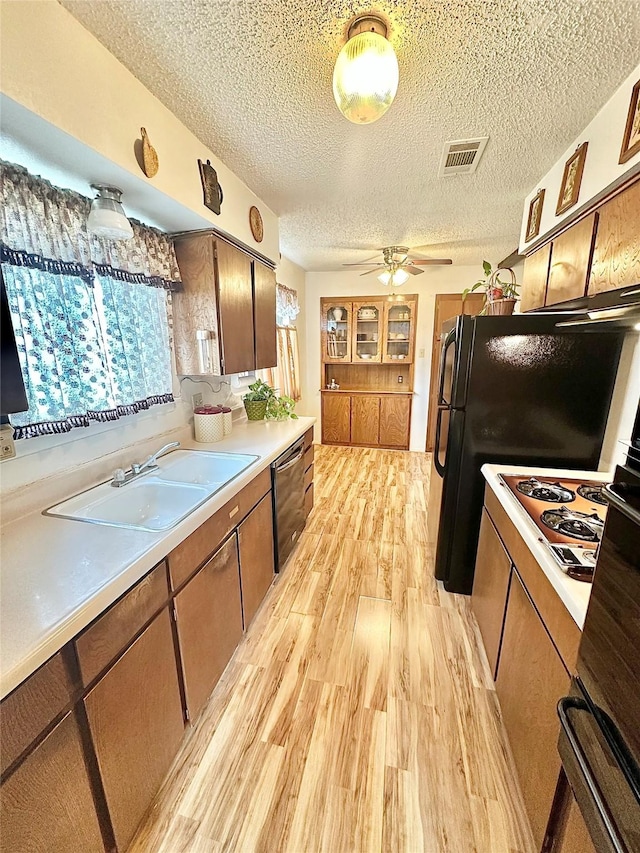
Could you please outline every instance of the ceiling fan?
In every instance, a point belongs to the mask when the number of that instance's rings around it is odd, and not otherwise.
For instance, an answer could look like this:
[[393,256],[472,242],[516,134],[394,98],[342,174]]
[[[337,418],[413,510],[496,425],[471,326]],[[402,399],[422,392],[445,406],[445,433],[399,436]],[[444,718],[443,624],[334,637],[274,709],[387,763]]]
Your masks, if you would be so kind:
[[410,275],[419,275],[425,271],[419,267],[429,265],[452,265],[452,259],[434,259],[422,258],[411,255],[408,247],[400,246],[389,246],[381,249],[383,261],[374,263],[368,262],[343,264],[343,266],[356,267],[373,267],[360,275],[367,275],[383,269],[378,278],[384,285],[391,285],[398,286],[404,284],[408,279]]

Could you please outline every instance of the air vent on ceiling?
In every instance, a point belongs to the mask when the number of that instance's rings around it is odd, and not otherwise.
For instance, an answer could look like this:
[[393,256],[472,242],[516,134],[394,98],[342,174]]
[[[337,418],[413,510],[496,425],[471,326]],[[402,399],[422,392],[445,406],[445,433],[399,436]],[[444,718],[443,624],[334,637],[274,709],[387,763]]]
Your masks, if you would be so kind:
[[488,141],[488,137],[450,141],[445,143],[438,173],[439,177],[451,175],[470,174],[475,171]]

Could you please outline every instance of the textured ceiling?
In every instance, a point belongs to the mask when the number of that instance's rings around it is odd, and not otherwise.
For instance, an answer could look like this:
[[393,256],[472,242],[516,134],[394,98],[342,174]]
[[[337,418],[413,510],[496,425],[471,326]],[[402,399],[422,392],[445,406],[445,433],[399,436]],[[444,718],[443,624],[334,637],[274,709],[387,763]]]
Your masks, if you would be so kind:
[[[451,256],[455,263],[477,263],[484,255],[495,262],[517,246],[523,199],[636,65],[640,32],[640,0],[381,0],[373,6],[344,0],[102,0],[60,0],[92,33],[280,216],[282,252],[307,269],[325,270],[372,255],[371,248],[392,244],[424,247],[424,255]],[[331,73],[350,18],[375,8],[390,21],[389,36],[399,58],[400,83],[396,100],[386,115],[375,124],[359,127],[344,120],[333,103]],[[439,179],[436,174],[445,140],[490,135],[490,140],[476,174]]]

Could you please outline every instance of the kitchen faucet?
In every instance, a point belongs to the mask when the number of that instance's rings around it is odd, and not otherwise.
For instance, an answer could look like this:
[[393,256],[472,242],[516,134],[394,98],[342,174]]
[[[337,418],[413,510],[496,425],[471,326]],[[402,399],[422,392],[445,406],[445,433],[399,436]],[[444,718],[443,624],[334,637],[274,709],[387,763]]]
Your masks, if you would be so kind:
[[157,459],[170,450],[180,447],[180,442],[176,441],[167,444],[162,447],[155,453],[150,456],[142,463],[133,462],[130,469],[126,471],[120,468],[116,469],[113,473],[113,478],[110,484],[114,487],[121,487],[138,478],[153,471],[158,470]]

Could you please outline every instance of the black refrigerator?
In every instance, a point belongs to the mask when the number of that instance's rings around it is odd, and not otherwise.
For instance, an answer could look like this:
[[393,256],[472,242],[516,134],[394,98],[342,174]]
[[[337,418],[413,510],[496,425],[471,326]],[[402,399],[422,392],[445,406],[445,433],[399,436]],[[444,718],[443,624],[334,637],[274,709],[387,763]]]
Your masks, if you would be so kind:
[[[484,490],[481,466],[486,462],[595,470],[598,465],[623,339],[622,331],[583,332],[556,326],[568,316],[556,314],[530,314],[510,316],[459,316],[443,325],[436,434],[432,475],[443,479],[431,493],[441,494],[434,573],[449,592],[471,594]],[[439,508],[430,506],[430,513]]]

